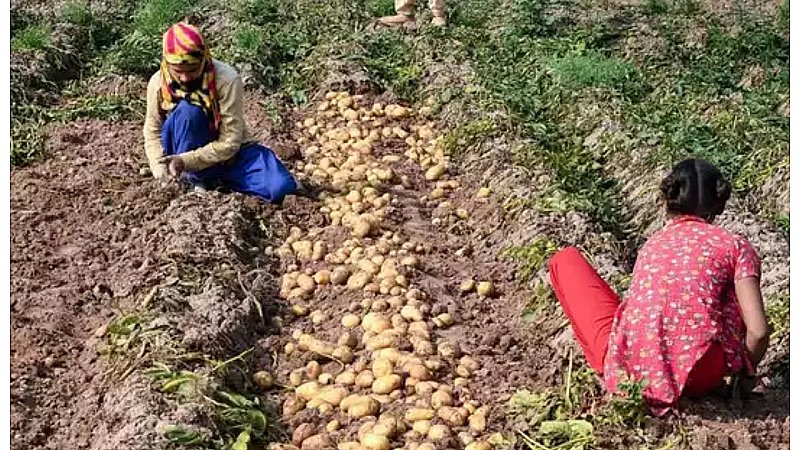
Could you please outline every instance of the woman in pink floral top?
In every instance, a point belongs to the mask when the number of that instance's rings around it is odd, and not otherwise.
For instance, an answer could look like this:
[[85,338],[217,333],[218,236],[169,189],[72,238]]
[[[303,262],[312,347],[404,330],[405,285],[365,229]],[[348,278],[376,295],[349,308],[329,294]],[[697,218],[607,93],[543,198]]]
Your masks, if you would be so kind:
[[732,190],[717,168],[703,160],[691,159],[679,163],[661,183],[661,193],[666,205],[668,224],[650,238],[639,252],[630,288],[622,302],[575,248],[567,248],[556,254],[550,262],[550,278],[557,297],[571,321],[576,338],[581,345],[592,368],[603,375],[609,392],[617,392],[619,382],[627,380],[645,381],[644,395],[654,412],[660,416],[674,407],[682,395],[699,396],[714,390],[728,374],[741,375],[743,389],[750,390],[754,383],[756,368],[766,350],[768,342],[768,327],[760,290],[760,259],[751,244],[745,239],[712,224],[715,217],[722,213]]

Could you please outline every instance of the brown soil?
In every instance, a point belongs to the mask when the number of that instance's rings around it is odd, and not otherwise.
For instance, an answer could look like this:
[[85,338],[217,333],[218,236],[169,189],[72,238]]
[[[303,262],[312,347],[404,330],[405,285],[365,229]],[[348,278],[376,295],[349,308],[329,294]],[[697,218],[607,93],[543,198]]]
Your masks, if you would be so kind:
[[[152,390],[149,380],[137,373],[120,380],[120,361],[97,356],[104,345],[104,327],[121,311],[135,311],[146,301],[155,317],[149,325],[166,327],[177,346],[227,359],[260,339],[255,368],[274,370],[284,382],[290,371],[306,364],[310,355],[287,358],[280,353],[295,329],[334,341],[343,331],[339,321],[346,311],[364,313],[362,301],[377,295],[330,286],[319,289],[308,306],[326,313],[331,319],[315,326],[309,318],[294,319],[286,313],[271,322],[278,283],[274,276],[299,268],[317,271],[326,263],[301,263],[289,257],[276,262],[273,250],[290,225],[317,232],[334,250],[350,237],[346,228],[330,226],[317,204],[291,197],[279,211],[233,194],[183,194],[179,186],[160,188],[138,171],[143,165],[139,124],[86,121],[50,130],[45,162],[12,173],[12,436],[15,448],[162,448],[167,445],[157,430],[161,424],[177,422],[212,427],[203,405],[181,404]],[[501,431],[511,424],[505,413],[505,402],[516,389],[560,386],[570,349],[576,350],[562,312],[551,303],[532,325],[523,318],[523,311],[537,293],[516,276],[516,267],[500,253],[509,246],[528,244],[533,237],[546,236],[561,244],[579,244],[590,252],[604,277],[625,273],[626,249],[581,214],[555,214],[501,207],[497,198],[533,198],[548,175],[520,172],[510,162],[509,144],[500,138],[460,162],[460,186],[448,194],[449,207],[427,198],[434,184],[425,180],[418,165],[395,163],[396,176],[407,175],[409,182],[384,187],[395,200],[382,227],[422,246],[418,268],[405,270],[405,275],[428,296],[431,315],[448,311],[456,320],[454,327],[434,331],[434,340],[455,342],[481,363],[467,387],[455,389],[456,398],[493,406],[488,431]],[[687,448],[729,449],[788,448],[788,388],[768,391],[766,397],[740,404],[711,401],[690,405],[683,421],[657,421],[655,428],[690,430]],[[492,299],[459,293],[459,284],[468,277],[494,281],[500,294]],[[285,419],[289,428],[308,422],[319,430],[332,417],[308,410]],[[306,113],[302,112],[285,126],[263,137],[269,146],[294,141],[292,124]],[[140,359],[122,363],[122,368],[143,368],[160,358],[157,349],[147,348]],[[262,130],[269,119],[256,109],[247,112],[250,124]],[[440,381],[452,384],[455,361],[445,360]],[[489,184],[498,194],[490,199],[475,199],[477,188]],[[765,259],[765,273],[788,264],[780,256]],[[403,154],[402,140],[378,149],[381,154]],[[337,415],[345,426],[338,439],[350,438],[355,431],[347,418]],[[469,219],[457,219],[454,213],[459,207],[468,210]],[[340,366],[332,361],[323,368],[336,374]],[[620,442],[612,440],[604,448],[618,448]],[[280,394],[269,394],[271,400],[282,401]],[[542,269],[531,282],[546,275]],[[270,333],[282,324],[281,334]]]

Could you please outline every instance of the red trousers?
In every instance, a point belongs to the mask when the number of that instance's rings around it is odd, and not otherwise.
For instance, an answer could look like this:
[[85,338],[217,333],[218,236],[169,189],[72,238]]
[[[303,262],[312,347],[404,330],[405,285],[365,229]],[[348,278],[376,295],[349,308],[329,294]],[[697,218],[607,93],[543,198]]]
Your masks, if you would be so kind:
[[[574,334],[582,349],[589,365],[599,374],[603,373],[604,363],[615,314],[620,304],[619,297],[586,260],[576,248],[568,247],[556,253],[549,262],[550,280],[556,295],[572,326]],[[714,344],[694,366],[683,392],[690,396],[699,396],[713,390],[722,380],[726,372],[726,365],[723,351],[720,345]]]

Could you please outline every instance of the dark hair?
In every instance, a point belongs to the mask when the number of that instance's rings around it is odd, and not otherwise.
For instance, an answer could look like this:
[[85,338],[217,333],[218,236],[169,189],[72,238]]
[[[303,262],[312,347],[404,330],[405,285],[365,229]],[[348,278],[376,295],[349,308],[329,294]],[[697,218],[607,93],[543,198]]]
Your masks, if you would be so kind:
[[710,220],[722,213],[731,194],[731,185],[725,180],[720,170],[707,161],[700,159],[687,159],[674,166],[670,174],[662,180],[660,190],[665,201],[667,212],[671,214],[691,215]]

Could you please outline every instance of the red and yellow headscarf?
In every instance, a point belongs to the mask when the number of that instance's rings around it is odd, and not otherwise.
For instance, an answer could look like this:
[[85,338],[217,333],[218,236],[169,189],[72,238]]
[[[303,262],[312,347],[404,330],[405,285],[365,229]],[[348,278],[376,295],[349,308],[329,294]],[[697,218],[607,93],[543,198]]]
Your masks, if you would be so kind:
[[[169,112],[182,100],[186,100],[203,108],[207,113],[212,131],[218,131],[220,123],[220,113],[216,90],[214,64],[209,51],[199,30],[195,27],[184,22],[180,22],[172,26],[163,36],[163,43],[161,69],[162,82],[161,87],[162,109]],[[185,90],[177,80],[173,80],[167,65],[194,64],[196,63],[202,64],[202,80],[200,89],[192,91]]]

